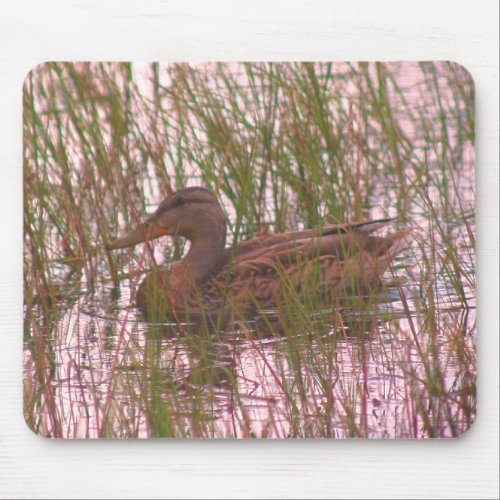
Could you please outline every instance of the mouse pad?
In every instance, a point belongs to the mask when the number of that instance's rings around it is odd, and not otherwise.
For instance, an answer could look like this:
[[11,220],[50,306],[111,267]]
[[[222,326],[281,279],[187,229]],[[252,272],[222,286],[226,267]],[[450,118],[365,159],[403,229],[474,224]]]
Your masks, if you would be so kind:
[[476,416],[475,224],[474,84],[468,71],[454,62],[426,62],[146,63],[45,62],[28,72],[23,90],[24,234],[24,324],[23,355],[24,419],[33,433],[52,438],[338,438],[399,439],[454,438],[468,430]]

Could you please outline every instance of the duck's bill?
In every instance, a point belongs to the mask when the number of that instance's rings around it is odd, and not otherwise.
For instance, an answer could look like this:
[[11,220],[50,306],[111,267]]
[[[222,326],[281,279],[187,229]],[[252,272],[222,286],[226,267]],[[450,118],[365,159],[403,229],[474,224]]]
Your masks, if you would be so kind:
[[169,234],[167,230],[158,224],[156,218],[152,217],[138,225],[126,234],[116,239],[105,246],[106,250],[112,250],[126,248],[133,246],[146,241],[152,240],[161,236]]

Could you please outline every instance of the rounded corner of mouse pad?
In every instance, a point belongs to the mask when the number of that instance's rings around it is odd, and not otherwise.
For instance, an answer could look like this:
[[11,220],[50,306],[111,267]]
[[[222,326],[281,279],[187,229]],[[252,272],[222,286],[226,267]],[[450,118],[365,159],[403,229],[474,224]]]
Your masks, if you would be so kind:
[[446,439],[462,436],[476,419],[475,136],[474,81],[467,68],[455,61],[299,62],[207,62],[191,63],[45,62],[32,67],[23,83],[24,251],[23,415],[29,429],[38,436],[66,439],[131,438],[218,438]]

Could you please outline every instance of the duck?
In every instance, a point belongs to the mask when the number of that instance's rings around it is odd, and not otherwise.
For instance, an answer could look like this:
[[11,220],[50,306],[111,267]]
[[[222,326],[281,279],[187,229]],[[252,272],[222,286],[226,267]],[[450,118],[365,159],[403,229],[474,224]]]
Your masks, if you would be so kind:
[[260,236],[226,247],[227,231],[226,214],[214,193],[205,187],[187,187],[171,193],[159,205],[155,212],[122,236],[105,245],[107,251],[127,248],[165,236],[183,237],[191,243],[185,256],[166,267],[156,266],[143,279],[136,292],[136,307],[148,318],[178,318],[183,315],[212,313],[223,310],[245,314],[307,300],[312,294],[330,302],[352,293],[368,293],[380,287],[382,274],[390,265],[395,255],[407,246],[407,231],[400,231],[384,237],[372,235],[375,231],[392,222],[393,218],[342,224],[325,223],[319,228]]

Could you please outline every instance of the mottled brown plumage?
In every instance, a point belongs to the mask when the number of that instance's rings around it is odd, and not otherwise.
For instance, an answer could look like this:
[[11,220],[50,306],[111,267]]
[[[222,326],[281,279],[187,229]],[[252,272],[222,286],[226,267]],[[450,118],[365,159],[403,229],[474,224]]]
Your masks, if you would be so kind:
[[391,219],[340,225],[325,224],[320,230],[309,230],[259,237],[241,243],[235,247],[225,248],[226,234],[226,217],[214,195],[205,188],[186,188],[173,193],[164,200],[153,215],[126,235],[107,245],[108,249],[124,248],[168,234],[182,236],[190,240],[191,246],[186,256],[168,269],[155,269],[143,280],[137,292],[137,305],[148,317],[177,316],[182,313],[212,312],[225,310],[243,314],[251,310],[278,307],[285,301],[289,304],[313,294],[331,301],[346,294],[372,290],[380,284],[380,278],[395,254],[404,247],[405,231],[384,238],[372,236],[372,232],[389,223]]

